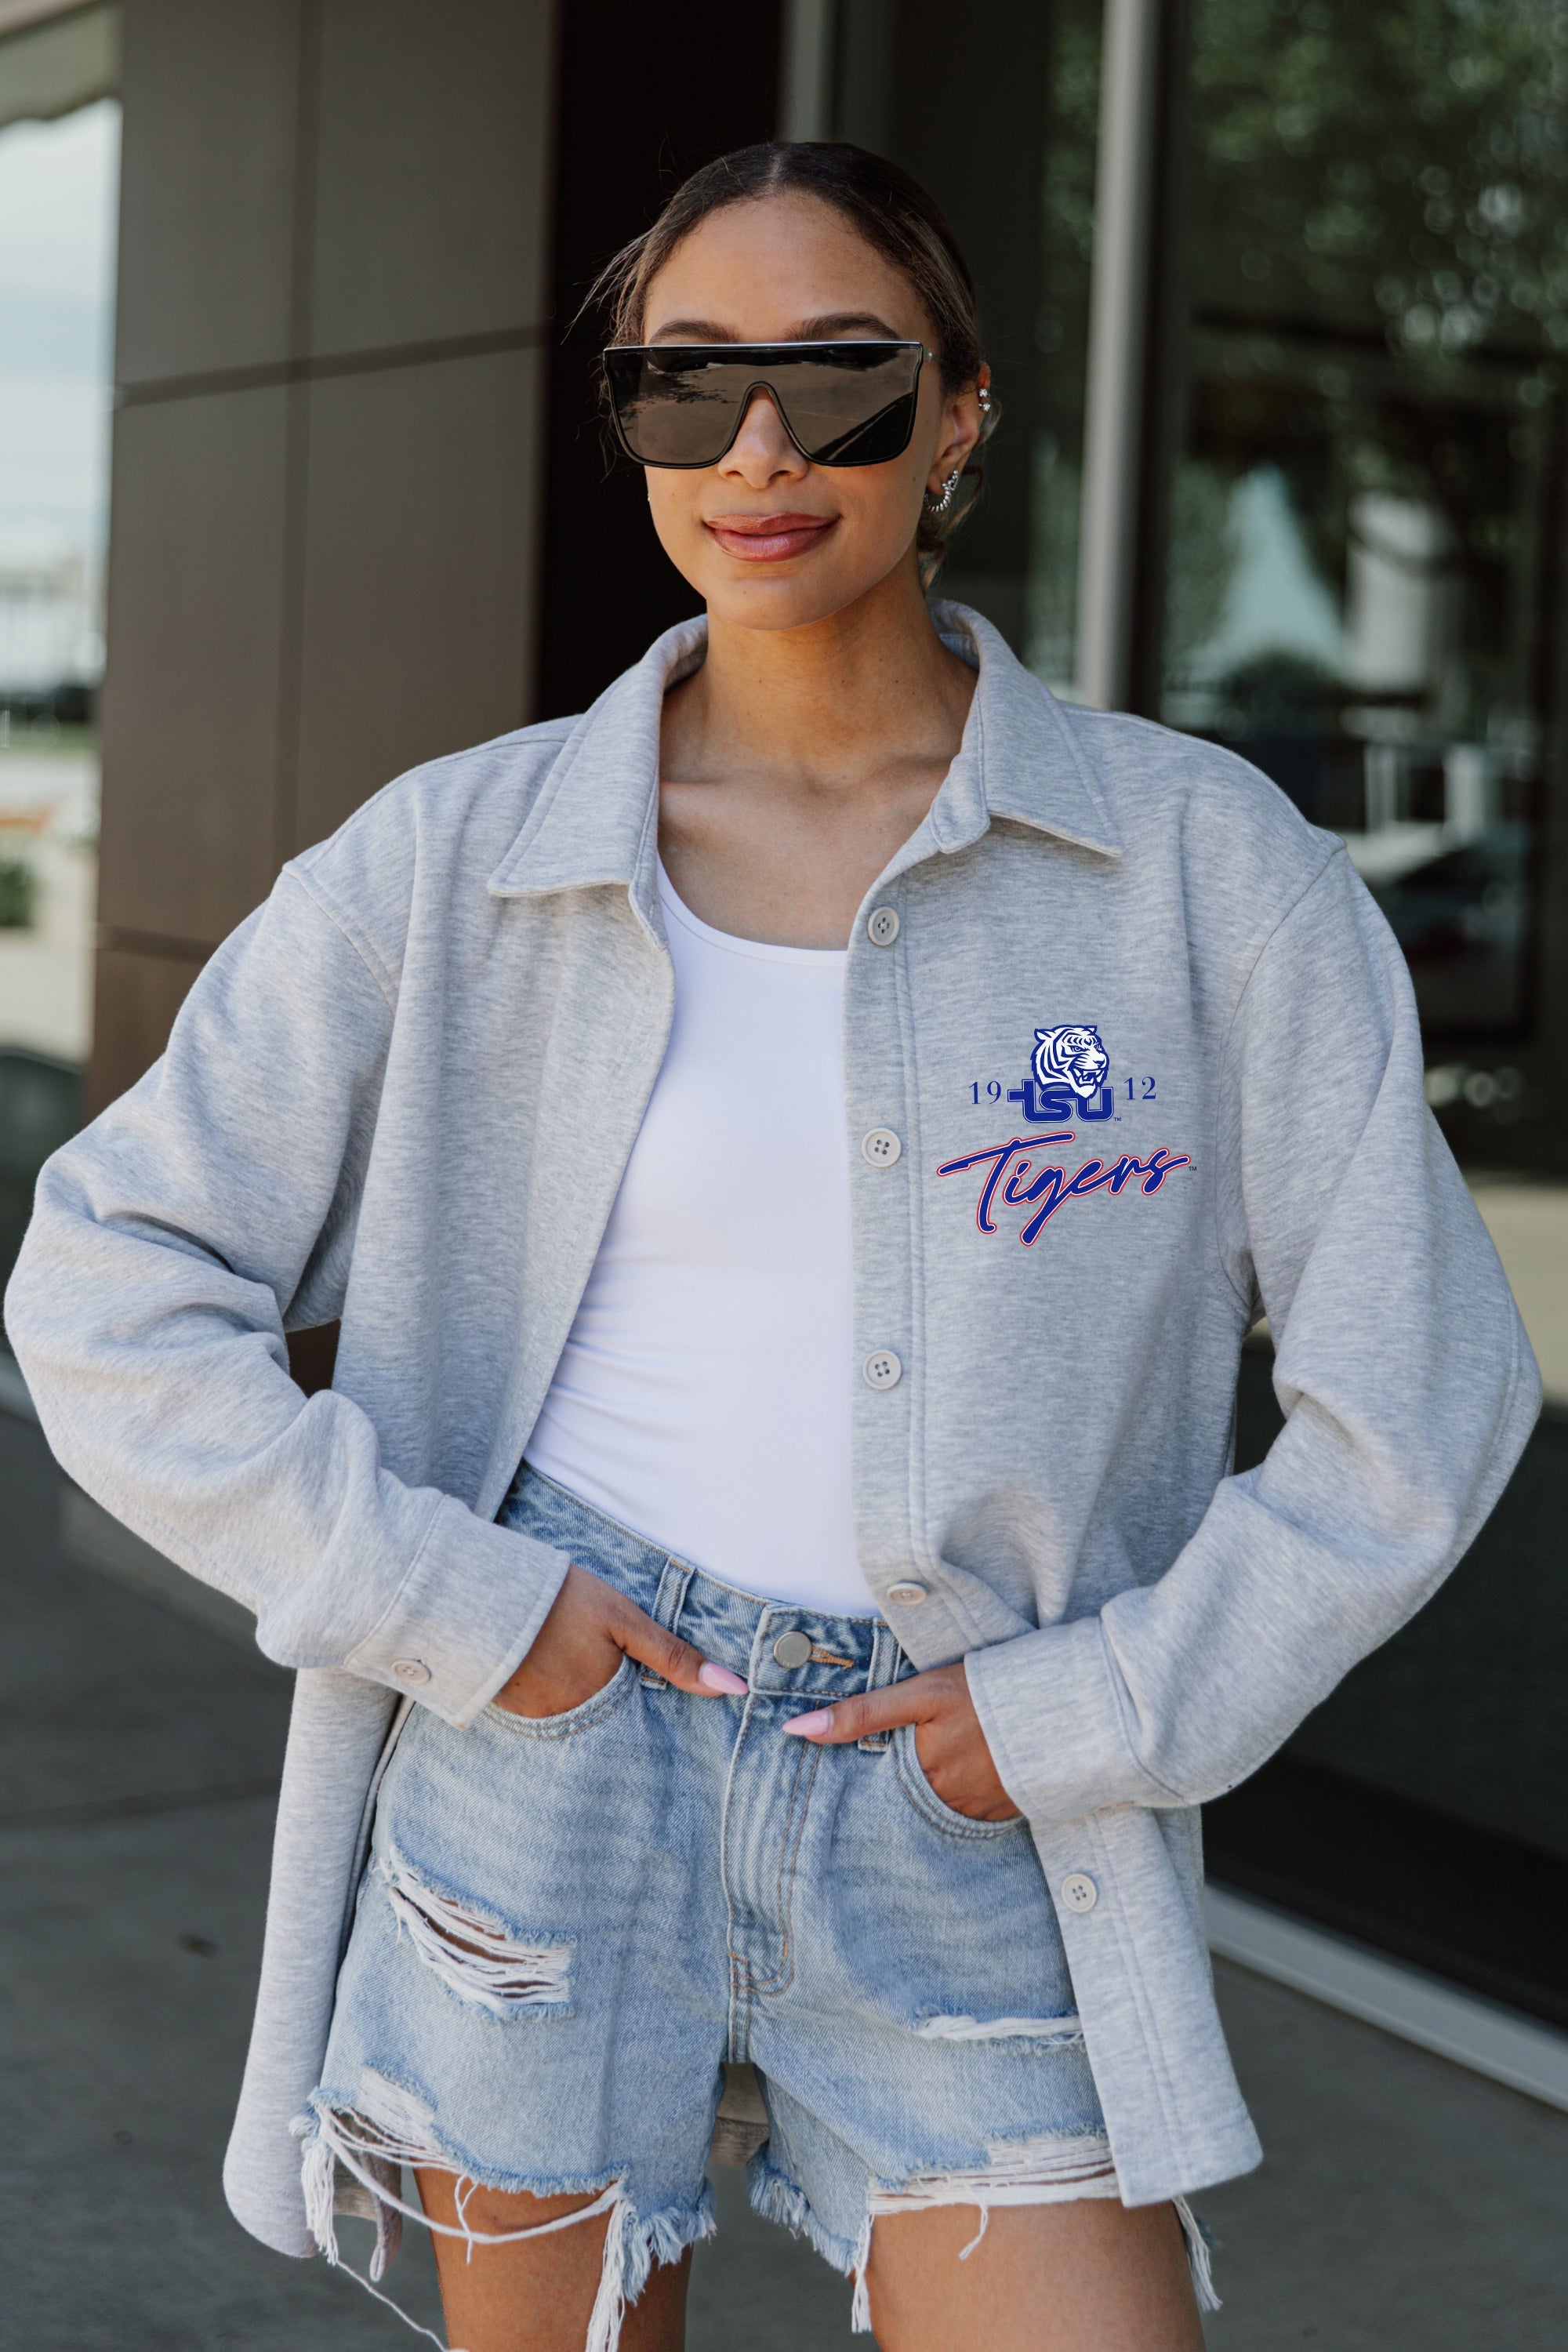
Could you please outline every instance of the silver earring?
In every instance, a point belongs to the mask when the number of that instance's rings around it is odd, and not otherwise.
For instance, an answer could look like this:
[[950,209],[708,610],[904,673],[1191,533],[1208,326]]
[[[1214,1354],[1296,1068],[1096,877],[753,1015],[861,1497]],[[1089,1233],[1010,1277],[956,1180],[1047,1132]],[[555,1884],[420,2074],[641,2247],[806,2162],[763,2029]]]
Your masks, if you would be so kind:
[[933,521],[944,518],[951,507],[962,469],[959,468],[947,478],[940,495],[926,494],[923,503],[928,518]]

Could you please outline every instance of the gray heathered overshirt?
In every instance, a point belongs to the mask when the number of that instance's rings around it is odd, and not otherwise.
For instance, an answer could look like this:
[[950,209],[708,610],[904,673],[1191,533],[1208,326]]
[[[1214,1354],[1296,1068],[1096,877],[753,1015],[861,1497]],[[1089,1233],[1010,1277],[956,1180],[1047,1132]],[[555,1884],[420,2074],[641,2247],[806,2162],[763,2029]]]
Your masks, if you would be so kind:
[[[1199,1912],[1199,1806],[1253,1771],[1358,1658],[1409,1618],[1475,1537],[1536,1415],[1539,1381],[1498,1261],[1424,1101],[1417,1023],[1402,957],[1342,849],[1242,761],[1147,723],[1059,707],[977,616],[947,606],[942,625],[981,670],[963,746],[928,817],[866,897],[847,956],[845,1044],[856,1249],[856,1527],[870,1585],[924,1588],[886,1613],[918,1665],[963,1655],[1004,1782],[1028,1816],[1061,1925],[1125,2200],[1145,2203],[1236,2174],[1258,2155],[1217,2025]],[[309,2252],[289,2122],[317,2082],[374,1776],[401,1696],[468,1724],[528,1651],[567,1563],[493,1524],[572,1322],[666,1045],[674,989],[654,878],[660,694],[703,643],[698,622],[669,633],[583,718],[530,729],[405,776],[301,858],[205,968],[156,1068],[49,1163],[6,1306],[8,1326],[56,1453],[88,1491],[157,1548],[257,1612],[262,1649],[299,1670],[258,2017],[226,2177],[235,2212],[273,2246]],[[1285,1429],[1260,1469],[1226,1475],[1239,1339],[1261,1306],[1271,1318]],[[283,1331],[342,1317],[334,1389],[307,1400],[286,1375]],[[877,1128],[901,1139],[894,1164],[869,1164],[858,1140]]]

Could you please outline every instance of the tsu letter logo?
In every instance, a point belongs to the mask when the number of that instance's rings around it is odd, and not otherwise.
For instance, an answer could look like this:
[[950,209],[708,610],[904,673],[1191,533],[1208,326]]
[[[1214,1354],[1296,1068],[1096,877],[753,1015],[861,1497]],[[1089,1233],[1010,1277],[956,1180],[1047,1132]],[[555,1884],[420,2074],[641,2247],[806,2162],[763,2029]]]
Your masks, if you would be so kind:
[[1037,1085],[1041,1088],[1064,1082],[1079,1100],[1093,1100],[1108,1076],[1110,1064],[1096,1026],[1072,1024],[1036,1030],[1033,1071]]

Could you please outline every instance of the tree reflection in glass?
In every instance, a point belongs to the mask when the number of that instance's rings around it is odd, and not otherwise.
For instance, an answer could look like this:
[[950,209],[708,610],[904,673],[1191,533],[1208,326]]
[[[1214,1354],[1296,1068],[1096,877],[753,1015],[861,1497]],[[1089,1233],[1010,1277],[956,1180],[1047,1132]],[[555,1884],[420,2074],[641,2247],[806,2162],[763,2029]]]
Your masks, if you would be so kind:
[[1163,644],[1163,715],[1233,742],[1273,775],[1314,821],[1342,831],[1409,955],[1429,1035],[1516,1033],[1528,1013],[1531,856],[1547,720],[1542,685],[1552,583],[1547,559],[1568,312],[1568,19],[1543,0],[1411,0],[1395,11],[1326,0],[1196,0],[1188,112],[1188,315],[1181,444],[1172,497]]

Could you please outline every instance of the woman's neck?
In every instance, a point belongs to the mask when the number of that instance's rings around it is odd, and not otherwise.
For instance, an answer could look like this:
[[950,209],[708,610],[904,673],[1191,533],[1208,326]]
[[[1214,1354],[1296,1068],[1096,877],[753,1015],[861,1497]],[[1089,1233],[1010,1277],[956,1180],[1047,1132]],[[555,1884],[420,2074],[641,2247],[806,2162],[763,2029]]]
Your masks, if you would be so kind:
[[938,638],[911,567],[845,612],[804,628],[770,632],[711,621],[706,663],[665,698],[659,846],[679,897],[706,922],[744,937],[794,946],[843,948],[863,896],[902,844],[919,829],[961,744],[975,677]]
[[748,629],[710,614],[707,657],[701,667],[666,698],[661,769],[665,777],[697,782],[747,775],[758,785],[853,796],[935,768],[937,783],[958,750],[973,688],[974,676],[939,639],[911,566],[901,566],[852,606],[812,625],[787,630]]

